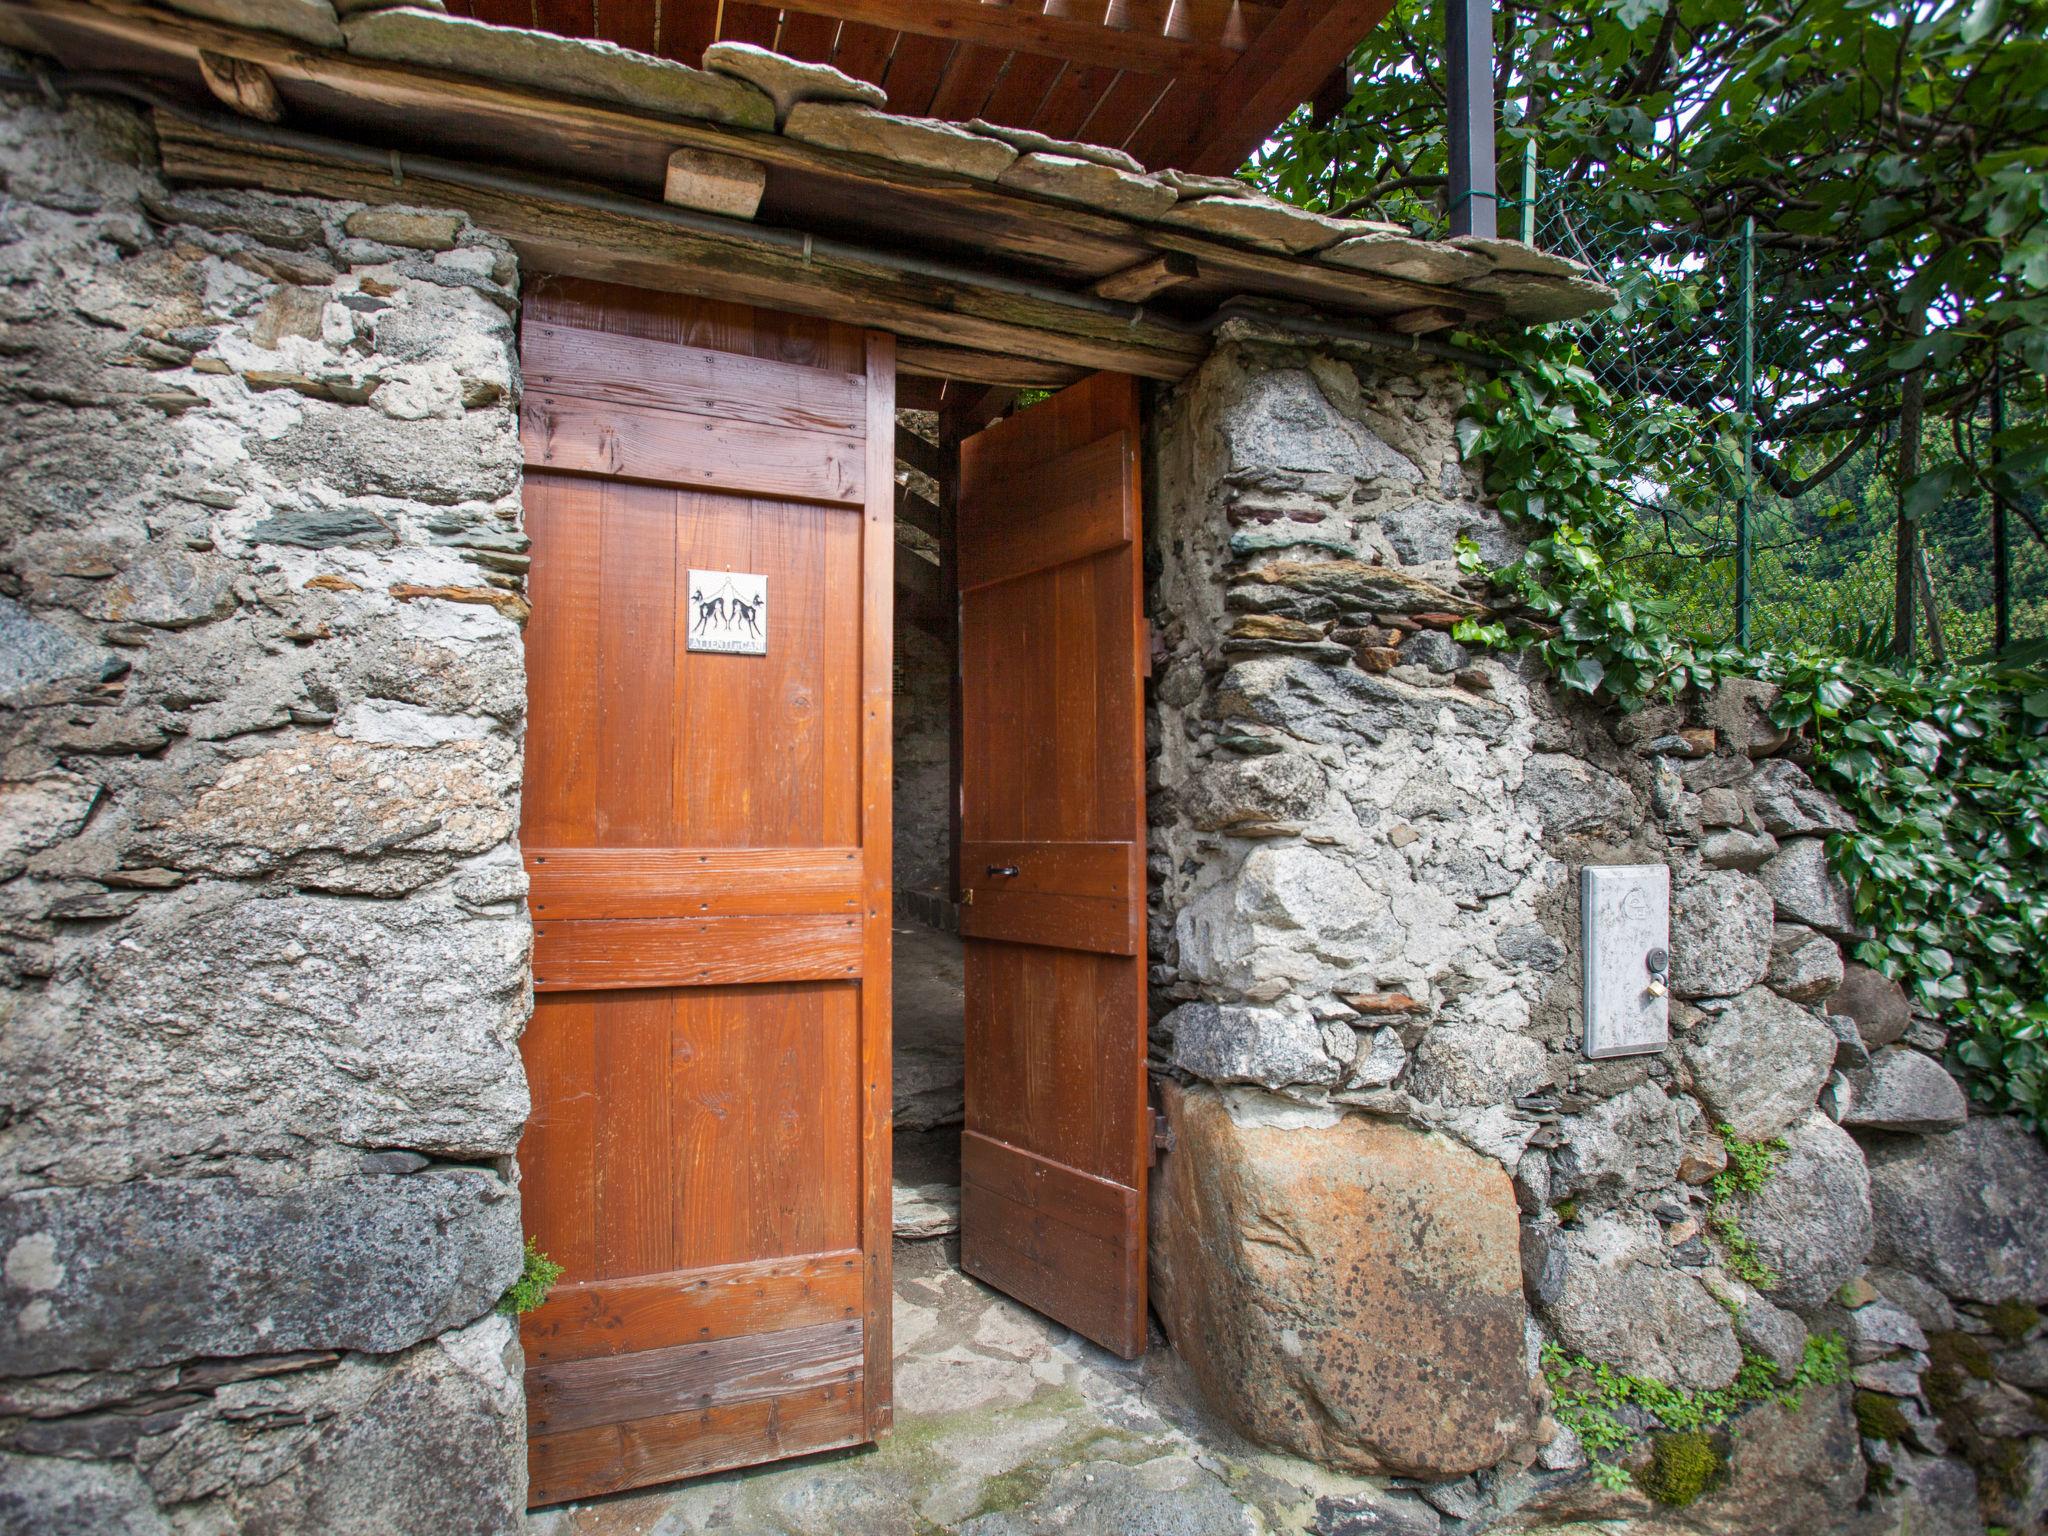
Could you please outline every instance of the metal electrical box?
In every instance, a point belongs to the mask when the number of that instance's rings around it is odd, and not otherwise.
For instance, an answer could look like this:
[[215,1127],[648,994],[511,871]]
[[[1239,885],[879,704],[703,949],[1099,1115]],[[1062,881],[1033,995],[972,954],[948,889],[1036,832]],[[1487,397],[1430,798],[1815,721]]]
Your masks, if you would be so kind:
[[1584,1051],[1589,1058],[1658,1052],[1669,1039],[1669,868],[1663,864],[1621,866],[1584,866],[1581,873]]

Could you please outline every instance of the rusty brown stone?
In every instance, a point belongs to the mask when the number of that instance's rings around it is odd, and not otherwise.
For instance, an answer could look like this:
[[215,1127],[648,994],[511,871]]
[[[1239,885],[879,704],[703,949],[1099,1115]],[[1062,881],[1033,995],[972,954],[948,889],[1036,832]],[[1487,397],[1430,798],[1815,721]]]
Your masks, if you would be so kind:
[[1411,616],[1416,623],[1427,628],[1447,631],[1453,629],[1460,620],[1462,615],[1450,612],[1425,611],[1416,613]]
[[362,591],[361,585],[337,574],[324,573],[311,578],[304,583],[305,590],[338,591]]
[[484,587],[448,586],[429,586],[401,583],[388,588],[391,596],[402,601],[428,599],[437,599],[451,602],[492,606],[523,625],[530,614],[530,605],[518,594]]
[[1380,646],[1366,646],[1359,648],[1356,654],[1359,666],[1368,672],[1385,673],[1400,663],[1399,653],[1395,648]]
[[1403,1015],[1424,1011],[1426,1005],[1411,995],[1399,992],[1380,992],[1376,993],[1340,993],[1340,1000],[1361,1014],[1376,1016]]
[[1676,733],[1702,757],[1713,754],[1717,749],[1719,740],[1717,731],[1711,728],[1685,728]]
[[1318,626],[1299,620],[1272,614],[1242,614],[1235,618],[1228,633],[1234,638],[1259,639],[1298,642],[1313,642],[1323,639],[1323,632]]
[[1164,1102],[1175,1140],[1152,1185],[1151,1295],[1164,1326],[1207,1397],[1251,1439],[1340,1468],[1442,1479],[1494,1464],[1532,1433],[1538,1411],[1526,1369],[1517,1211],[1510,1181],[1498,1165],[1437,1134],[1357,1115],[1327,1126],[1238,1124],[1216,1090],[1167,1087]]

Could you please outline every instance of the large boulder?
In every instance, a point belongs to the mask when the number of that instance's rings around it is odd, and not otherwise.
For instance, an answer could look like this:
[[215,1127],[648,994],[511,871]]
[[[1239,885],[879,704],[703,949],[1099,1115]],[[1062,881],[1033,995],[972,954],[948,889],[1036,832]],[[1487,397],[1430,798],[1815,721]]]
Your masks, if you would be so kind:
[[1749,876],[1733,870],[1717,870],[1678,884],[1672,893],[1670,990],[1682,998],[1731,996],[1751,988],[1764,978],[1773,953],[1774,903],[1770,892]]
[[1525,1364],[1517,1212],[1509,1179],[1497,1165],[1438,1135],[1355,1115],[1325,1126],[1278,1127],[1238,1122],[1214,1090],[1167,1088],[1164,1103],[1175,1141],[1152,1184],[1151,1296],[1164,1326],[1208,1398],[1252,1439],[1341,1468],[1435,1478],[1456,1476],[1495,1463],[1531,1433],[1537,1416]]
[[1851,1019],[1865,1046],[1872,1050],[1900,1041],[1912,1024],[1911,1004],[1899,983],[1880,972],[1854,961],[1845,966],[1841,985],[1826,1003],[1827,1013]]
[[1964,1125],[1968,1115],[1967,1099],[1959,1085],[1936,1061],[1916,1051],[1897,1047],[1879,1052],[1857,1086],[1850,1106],[1841,1123],[1854,1129],[1928,1133],[1951,1130]]
[[1775,924],[1772,938],[1770,963],[1764,980],[1772,990],[1793,1001],[1805,1003],[1819,1002],[1833,994],[1843,983],[1845,972],[1843,957],[1834,941],[1802,924]]
[[2048,1292],[2048,1150],[2017,1120],[1980,1115],[1949,1135],[1879,1141],[1868,1150],[1875,1229],[1875,1261],[1922,1277],[1952,1297],[1975,1302],[2036,1301]]
[[1640,808],[1628,785],[1614,775],[1572,756],[1539,752],[1528,759],[1517,801],[1535,816],[1547,835],[1554,836],[1630,829],[1640,818]]
[[1694,1389],[1714,1389],[1730,1384],[1742,1364],[1741,1350],[1729,1314],[1696,1277],[1670,1266],[1653,1217],[1618,1211],[1565,1229],[1554,1237],[1553,1251],[1561,1255],[1562,1280],[1543,1304],[1543,1312],[1566,1347],[1628,1373]]
[[1831,1070],[1837,1048],[1834,1033],[1812,1013],[1759,986],[1740,995],[1722,1012],[1697,1027],[1683,1049],[1695,1092],[1716,1120],[1746,1139],[1765,1139],[1779,1133],[1812,1108]]
[[[1340,1080],[1345,1065],[1327,1053],[1323,1031],[1308,1017],[1272,1009],[1190,1002],[1172,1010],[1161,1023],[1172,1036],[1171,1064],[1190,1076],[1215,1083],[1255,1084],[1271,1090],[1293,1085],[1332,1086]],[[1351,1032],[1340,1024],[1339,1029],[1348,1038]]]
[[1842,1284],[1859,1273],[1872,1245],[1871,1185],[1862,1154],[1853,1139],[1824,1115],[1814,1110],[1784,1134],[1785,1147],[1771,1175],[1757,1192],[1735,1197],[1734,1214],[1776,1282],[1764,1290],[1778,1304],[1806,1312],[1821,1306]]
[[1853,937],[1857,930],[1848,889],[1829,864],[1824,843],[1818,838],[1792,838],[1783,843],[1779,852],[1759,867],[1758,876],[1774,897],[1780,918],[1798,922],[1837,937]]
[[1803,769],[1789,760],[1775,759],[1759,764],[1749,784],[1758,817],[1771,833],[1783,837],[1852,830],[1857,823],[1832,798],[1815,787]]
[[1678,1112],[1670,1098],[1655,1083],[1644,1083],[1559,1122],[1563,1141],[1552,1156],[1552,1198],[1622,1197],[1675,1182],[1683,1144]]
[[1244,759],[1227,760],[1209,765],[1194,779],[1184,802],[1190,822],[1201,830],[1261,830],[1279,823],[1297,822],[1313,817],[1324,802],[1325,772],[1316,760],[1302,753],[1280,753]]

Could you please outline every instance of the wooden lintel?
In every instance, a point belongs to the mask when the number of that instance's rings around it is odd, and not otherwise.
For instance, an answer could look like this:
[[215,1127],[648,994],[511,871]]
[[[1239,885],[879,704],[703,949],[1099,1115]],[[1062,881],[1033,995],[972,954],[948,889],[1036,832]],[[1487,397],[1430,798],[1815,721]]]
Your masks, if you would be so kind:
[[1386,323],[1388,329],[1402,335],[1421,335],[1452,328],[1463,322],[1463,316],[1459,311],[1439,306],[1429,306],[1401,312],[1389,318]]
[[280,96],[272,77],[262,66],[241,58],[208,50],[200,50],[197,56],[198,67],[206,86],[216,99],[240,115],[265,122],[277,123],[284,115]]
[[766,188],[767,170],[759,161],[686,146],[675,150],[668,157],[663,196],[668,204],[740,219],[753,219]]
[[[976,281],[969,271],[953,282],[822,248],[808,253],[736,229],[714,234],[680,227],[653,216],[611,211],[532,193],[464,184],[409,169],[404,194],[407,201],[462,209],[480,226],[509,240],[529,272],[554,272],[775,308],[894,332],[952,348],[1168,380],[1183,377],[1208,350],[1206,337],[1144,317],[1135,320]],[[208,184],[258,186],[277,192],[379,202],[394,196],[389,171],[337,157],[236,138],[159,110],[154,116],[165,173],[174,180]]]
[[1151,257],[1097,280],[1089,290],[1100,298],[1122,302],[1141,303],[1167,289],[1197,277],[1200,269],[1196,258],[1184,252],[1166,252]]

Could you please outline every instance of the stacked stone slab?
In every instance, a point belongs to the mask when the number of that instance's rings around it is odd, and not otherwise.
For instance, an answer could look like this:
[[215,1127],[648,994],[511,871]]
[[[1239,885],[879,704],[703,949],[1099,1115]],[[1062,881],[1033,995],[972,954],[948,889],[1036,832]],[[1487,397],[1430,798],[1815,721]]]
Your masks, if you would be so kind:
[[524,1419],[515,1328],[495,1307],[522,1264],[511,1156],[528,1106],[516,1041],[527,1010],[529,934],[515,840],[524,702],[513,256],[454,215],[243,195],[171,193],[155,179],[147,130],[123,109],[5,101],[0,480],[0,1176],[0,1531],[509,1532],[524,1506]]
[[[1464,1530],[1622,1516],[1665,1529],[1641,1495],[1615,1501],[1587,1482],[1582,1451],[1547,1418],[1523,1335],[1678,1387],[1725,1388],[1749,1354],[1791,1379],[1813,1330],[1851,1342],[1856,1383],[1810,1396],[1769,1452],[1743,1452],[1704,1529],[1891,1530],[1963,1498],[1955,1529],[1979,1529],[1971,1489],[1983,1479],[1985,1516],[2024,1529],[2048,1483],[2030,1470],[2048,1451],[2024,1385],[2042,1348],[2033,1304],[2048,1296],[2048,1153],[2016,1123],[1974,1118],[1942,1062],[1946,1033],[1889,980],[1844,955],[1864,935],[1826,846],[1854,822],[1808,773],[1801,743],[1770,722],[1771,690],[1743,682],[1622,717],[1565,698],[1524,662],[1469,650],[1450,631],[1488,598],[1456,561],[1463,540],[1503,560],[1515,547],[1454,445],[1465,385],[1448,369],[1294,346],[1248,321],[1162,407],[1155,446],[1157,617],[1168,654],[1155,691],[1151,865],[1156,1059],[1183,1087],[1165,1099],[1177,1131],[1154,1200],[1155,1303],[1176,1345],[1248,1435],[1334,1464],[1437,1480],[1421,1491]],[[1660,1053],[1593,1063],[1580,1049],[1577,867],[1591,863],[1665,863],[1672,878],[1672,1043]],[[1713,1198],[1728,1133],[1768,1146],[1777,1168],[1759,1191]],[[1517,1218],[1414,1227],[1384,1243],[1389,1179],[1423,1202]],[[1513,1234],[1524,1285],[1505,1308],[1468,1233]],[[1770,1277],[1760,1290],[1737,1278],[1717,1217],[1731,1218]],[[1386,1384],[1426,1363],[1437,1374],[1424,1416]],[[1428,1323],[1408,1319],[1417,1271],[1435,1279]],[[1373,1178],[1350,1172],[1361,1134],[1383,1147]],[[1929,1354],[1936,1322],[1983,1345]],[[1262,1330],[1236,1314],[1253,1292],[1268,1296]],[[1326,1329],[1349,1336],[1350,1351],[1301,1347]],[[1992,1488],[1996,1459],[2022,1469]]]

